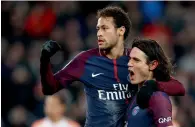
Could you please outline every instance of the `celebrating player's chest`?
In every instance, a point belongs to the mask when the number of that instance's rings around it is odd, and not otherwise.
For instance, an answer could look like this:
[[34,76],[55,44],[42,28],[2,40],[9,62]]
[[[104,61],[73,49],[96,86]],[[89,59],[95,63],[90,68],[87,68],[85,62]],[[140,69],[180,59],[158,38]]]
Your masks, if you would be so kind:
[[[127,70],[127,66],[128,58],[125,56],[119,59],[115,60],[112,60],[105,57],[95,57],[89,58],[86,62],[84,74],[81,79],[82,79],[82,81],[86,83],[86,87],[92,88],[90,87],[94,87],[93,96],[96,92],[96,94],[101,100],[117,100],[126,99],[131,97],[131,95],[129,91],[129,83],[127,79],[128,72]],[[125,75],[126,76],[121,76],[121,75]]]

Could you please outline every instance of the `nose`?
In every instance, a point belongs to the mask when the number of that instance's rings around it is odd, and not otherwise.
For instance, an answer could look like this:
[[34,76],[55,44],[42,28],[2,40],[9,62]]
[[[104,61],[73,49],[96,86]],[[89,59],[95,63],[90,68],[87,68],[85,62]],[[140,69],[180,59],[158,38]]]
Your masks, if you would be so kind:
[[128,67],[133,67],[133,61],[130,59],[129,58]]
[[102,31],[99,29],[97,32],[97,37],[101,37],[102,35]]

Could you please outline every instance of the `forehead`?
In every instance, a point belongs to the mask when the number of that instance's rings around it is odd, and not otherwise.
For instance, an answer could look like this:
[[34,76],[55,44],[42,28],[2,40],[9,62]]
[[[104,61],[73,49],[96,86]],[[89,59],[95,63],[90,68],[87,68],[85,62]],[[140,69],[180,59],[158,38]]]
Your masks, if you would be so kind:
[[142,52],[139,48],[135,47],[131,50],[130,55],[131,58],[134,57],[141,59],[146,59],[147,57],[147,56],[143,51]]
[[98,20],[97,26],[99,27],[103,25],[114,25],[114,22],[113,17],[100,17]]

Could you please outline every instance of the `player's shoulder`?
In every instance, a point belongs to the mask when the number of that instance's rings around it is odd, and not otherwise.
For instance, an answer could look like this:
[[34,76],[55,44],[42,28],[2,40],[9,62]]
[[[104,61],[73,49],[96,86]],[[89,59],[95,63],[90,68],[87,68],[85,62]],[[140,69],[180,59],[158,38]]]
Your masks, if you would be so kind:
[[88,54],[92,56],[100,56],[99,49],[100,48],[91,48],[93,49],[89,49],[85,51],[85,54]]
[[159,111],[164,112],[168,111],[166,110],[169,109],[169,111],[172,111],[172,107],[171,100],[170,100],[168,95],[166,93],[159,91],[158,91],[154,93],[153,94],[149,101],[149,111],[155,112]]
[[169,98],[169,95],[166,93],[162,91],[157,91],[153,93],[152,97],[165,98]]
[[78,57],[81,58],[86,58],[94,56],[99,56],[99,49],[98,48],[94,48],[92,49],[87,49],[89,50],[82,51],[76,55],[77,59]]
[[154,92],[150,99],[150,102],[153,103],[160,103],[167,102],[171,103],[169,96],[167,93],[161,91],[157,91],[155,92]]

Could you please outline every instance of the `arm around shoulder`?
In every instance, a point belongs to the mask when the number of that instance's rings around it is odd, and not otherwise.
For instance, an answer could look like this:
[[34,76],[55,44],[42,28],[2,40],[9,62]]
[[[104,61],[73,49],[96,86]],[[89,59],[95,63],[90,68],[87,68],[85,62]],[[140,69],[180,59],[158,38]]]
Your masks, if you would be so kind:
[[184,96],[185,94],[185,88],[184,88],[182,83],[175,79],[176,78],[171,77],[169,81],[165,82],[158,81],[158,86],[159,90],[160,90],[166,93],[171,96]]

